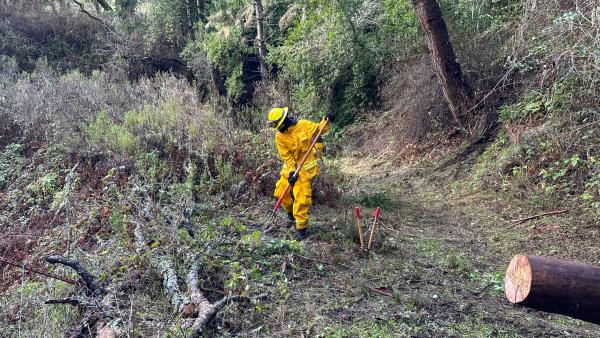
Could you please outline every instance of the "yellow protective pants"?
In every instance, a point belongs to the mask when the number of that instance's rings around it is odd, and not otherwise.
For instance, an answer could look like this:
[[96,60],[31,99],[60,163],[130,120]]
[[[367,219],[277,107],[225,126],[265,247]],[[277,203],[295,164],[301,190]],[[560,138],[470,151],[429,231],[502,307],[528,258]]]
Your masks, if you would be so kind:
[[[289,213],[291,212],[295,218],[297,230],[304,229],[308,227],[309,210],[312,204],[312,200],[311,179],[308,179],[300,177],[293,187],[284,197],[281,204],[285,210]],[[287,176],[281,175],[276,185],[274,196],[279,198],[283,193],[288,184]]]

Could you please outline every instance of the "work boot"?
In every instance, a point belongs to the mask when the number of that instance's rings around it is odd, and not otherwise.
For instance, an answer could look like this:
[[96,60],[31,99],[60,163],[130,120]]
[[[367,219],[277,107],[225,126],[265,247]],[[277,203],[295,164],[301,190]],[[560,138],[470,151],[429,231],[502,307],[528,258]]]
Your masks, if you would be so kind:
[[309,236],[308,229],[306,228],[302,229],[297,229],[293,237],[294,237],[294,240],[299,241],[300,241],[308,237]]
[[288,224],[290,227],[296,224],[295,219],[292,212],[290,212],[287,214],[288,220]]

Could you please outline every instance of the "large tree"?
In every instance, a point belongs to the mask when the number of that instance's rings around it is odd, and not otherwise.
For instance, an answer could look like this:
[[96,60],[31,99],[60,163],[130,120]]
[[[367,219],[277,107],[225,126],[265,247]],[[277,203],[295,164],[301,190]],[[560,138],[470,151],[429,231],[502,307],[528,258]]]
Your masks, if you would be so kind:
[[256,41],[258,49],[261,77],[263,81],[267,80],[269,74],[266,62],[267,53],[265,37],[264,28],[264,21],[263,8],[261,0],[254,0],[257,29]]
[[433,64],[439,81],[442,87],[443,93],[452,114],[456,122],[461,126],[462,116],[466,111],[472,98],[472,90],[464,78],[460,65],[456,60],[456,56],[449,38],[446,24],[444,20],[439,6],[436,0],[412,0],[420,25],[425,35]]

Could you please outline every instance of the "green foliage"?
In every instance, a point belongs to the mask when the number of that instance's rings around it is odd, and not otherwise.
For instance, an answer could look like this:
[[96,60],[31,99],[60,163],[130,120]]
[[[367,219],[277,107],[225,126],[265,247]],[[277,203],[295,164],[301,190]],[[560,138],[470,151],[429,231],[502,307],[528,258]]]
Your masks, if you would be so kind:
[[371,193],[366,193],[360,196],[360,200],[358,202],[368,208],[375,208],[379,207],[384,210],[391,210],[395,207],[395,203],[392,197],[390,191],[378,191]]
[[185,115],[185,108],[170,97],[155,106],[148,105],[139,111],[130,111],[125,113],[123,122],[115,122],[109,118],[107,114],[102,111],[87,127],[87,136],[90,142],[102,148],[106,147],[114,152],[125,155],[136,155],[144,153],[158,152],[162,156],[168,155],[175,156],[180,152],[189,150],[189,142],[200,142],[200,128],[199,121],[191,117]]
[[481,34],[481,36],[486,36],[487,32],[494,31],[515,20],[518,16],[521,7],[520,1],[514,0],[486,0],[482,1],[466,0],[441,0],[440,4],[445,11],[446,20],[452,25],[456,34],[471,32],[476,32]]
[[135,12],[136,7],[138,4],[138,0],[116,0],[116,10],[117,14],[121,17],[127,17]]
[[[582,191],[579,196],[584,203],[594,208],[600,208],[600,189],[598,189],[600,176],[599,170],[600,168],[600,163],[596,157],[591,157],[586,159],[581,158],[579,154],[575,154],[559,161],[554,161],[540,171],[539,175],[542,179],[540,184],[547,194],[551,194],[559,192],[570,194],[577,191]],[[574,179],[578,171],[585,173],[584,183]]]
[[243,64],[253,50],[245,45],[243,36],[244,32],[242,27],[235,25],[231,26],[227,25],[219,25],[215,27],[204,28],[196,33],[196,39],[187,45],[182,54],[187,60],[193,60],[200,53],[206,55],[207,60],[219,71],[220,75],[224,77],[226,85],[227,95],[231,102],[239,102],[243,94],[244,89],[243,68]]
[[339,123],[344,124],[352,121],[352,114],[372,100],[376,95],[373,81],[376,72],[372,53],[367,47],[363,38],[350,17],[359,9],[360,2],[352,1],[343,1],[339,7],[333,2],[310,1],[307,9],[306,20],[300,21],[290,30],[282,46],[272,50],[269,61],[282,67],[280,80],[291,85],[295,110],[319,115],[327,111],[338,113]]
[[127,128],[122,125],[113,123],[108,117],[106,113],[102,112],[97,116],[95,120],[90,123],[87,128],[89,138],[94,144],[103,145],[115,152],[129,154],[133,154],[140,146],[140,142]]
[[563,114],[569,111],[572,105],[571,92],[574,88],[567,89],[565,85],[561,83],[555,83],[552,88],[543,93],[533,90],[526,92],[522,100],[518,103],[501,106],[499,113],[499,121],[523,124],[537,120],[546,116]]
[[185,38],[189,35],[190,29],[187,17],[186,2],[179,0],[151,0],[148,5],[148,20],[147,25],[149,34],[148,38],[149,42],[155,41],[159,41],[163,39],[170,43],[177,44],[182,44]]
[[224,81],[227,97],[232,105],[239,106],[246,103],[245,98],[252,89],[250,85],[258,79],[257,74],[250,72],[258,72],[258,69],[247,68],[250,61],[256,58],[256,49],[248,42],[256,38],[255,23],[248,20],[252,19],[253,7],[252,2],[246,1],[235,0],[227,1],[211,2],[205,9],[204,13],[206,22],[196,22],[193,38],[188,40],[186,45],[181,55],[192,66],[201,56],[205,56],[207,62],[218,71],[218,76]]
[[15,179],[20,176],[22,167],[24,160],[21,154],[23,146],[17,143],[13,143],[6,146],[0,153],[0,190],[5,188]]
[[377,54],[382,60],[393,59],[398,59],[402,57],[407,57],[420,52],[425,52],[425,45],[419,27],[412,3],[407,0],[385,0],[382,1],[380,13],[377,19],[380,25],[379,29],[374,32],[374,37],[373,46],[379,50]]

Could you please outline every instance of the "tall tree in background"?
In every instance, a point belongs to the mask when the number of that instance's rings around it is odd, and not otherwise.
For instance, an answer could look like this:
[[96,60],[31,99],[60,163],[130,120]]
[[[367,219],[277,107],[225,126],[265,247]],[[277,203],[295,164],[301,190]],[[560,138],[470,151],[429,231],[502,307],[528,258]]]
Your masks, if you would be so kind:
[[67,8],[67,4],[66,6],[65,0],[58,0],[60,11],[65,11]]
[[105,11],[112,11],[112,7],[111,6],[106,0],[96,0],[95,2],[99,4]]
[[469,104],[472,98],[472,90],[464,78],[460,65],[456,60],[456,56],[449,38],[446,24],[442,16],[441,10],[436,0],[412,0],[420,25],[425,34],[433,65],[442,88],[445,99],[456,122],[461,126],[461,115],[466,111],[465,107]]
[[269,72],[267,67],[266,60],[267,54],[265,38],[264,29],[264,21],[263,8],[261,0],[254,0],[255,4],[255,10],[257,26],[257,34],[256,38],[258,47],[261,76],[263,81],[268,79]]

